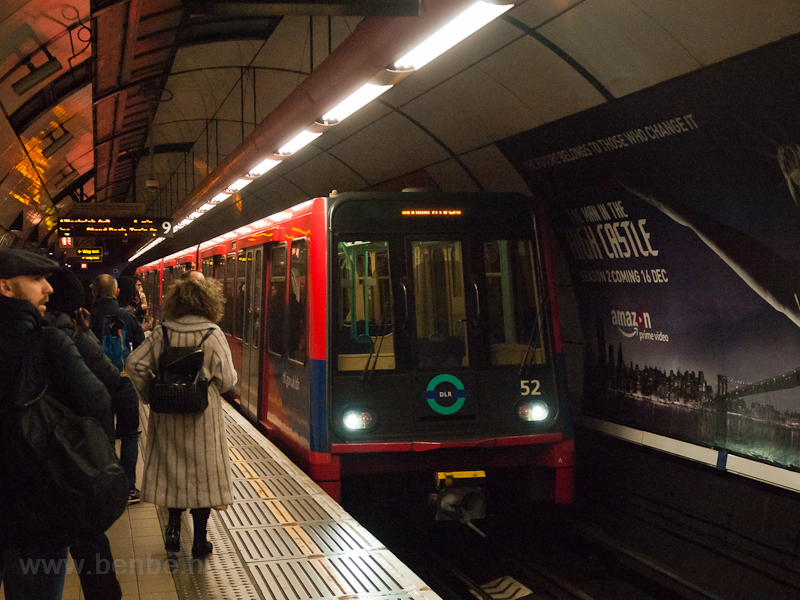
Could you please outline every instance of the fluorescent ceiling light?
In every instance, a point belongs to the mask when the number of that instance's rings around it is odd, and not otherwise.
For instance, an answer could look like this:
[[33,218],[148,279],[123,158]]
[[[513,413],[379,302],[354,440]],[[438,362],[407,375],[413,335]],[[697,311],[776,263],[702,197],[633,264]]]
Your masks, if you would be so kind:
[[235,192],[239,191],[252,182],[252,180],[243,178],[237,180],[228,186],[227,191]]
[[367,83],[331,110],[322,116],[322,120],[327,123],[340,122],[373,100],[392,87],[391,85],[379,85]]
[[394,67],[399,70],[417,70],[485,25],[511,8],[514,4],[501,5],[478,1],[395,63]]
[[264,174],[274,167],[278,165],[281,161],[276,160],[267,158],[253,168],[248,174],[253,177],[258,177]]
[[203,214],[202,212],[197,211],[190,213],[189,218],[191,218],[193,220],[197,218]]
[[231,194],[226,192],[221,192],[214,196],[210,201],[211,202],[215,204],[219,203],[225,200],[231,196]]
[[293,154],[321,135],[322,133],[316,133],[305,130],[279,149],[278,154],[283,155],[289,155]]
[[205,212],[209,210],[215,206],[213,203],[208,202],[198,208],[198,211],[203,212]]

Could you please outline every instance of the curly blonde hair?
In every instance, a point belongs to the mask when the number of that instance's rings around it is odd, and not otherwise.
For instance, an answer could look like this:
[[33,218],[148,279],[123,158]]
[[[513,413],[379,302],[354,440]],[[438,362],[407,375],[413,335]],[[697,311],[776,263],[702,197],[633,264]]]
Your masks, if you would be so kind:
[[213,323],[219,322],[224,314],[225,300],[221,284],[213,279],[207,278],[202,280],[179,280],[169,289],[164,300],[164,313],[166,318],[172,320],[188,315],[203,316]]

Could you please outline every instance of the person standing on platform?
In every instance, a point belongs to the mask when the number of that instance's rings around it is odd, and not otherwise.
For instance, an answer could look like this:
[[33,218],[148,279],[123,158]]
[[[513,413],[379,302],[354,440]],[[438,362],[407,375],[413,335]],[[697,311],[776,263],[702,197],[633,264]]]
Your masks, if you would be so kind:
[[[125,370],[124,360],[131,351],[139,346],[146,339],[137,318],[119,306],[117,299],[119,292],[117,281],[114,277],[103,273],[94,280],[92,287],[95,300],[91,313],[90,326],[92,331],[99,339],[109,357],[114,363],[118,356],[110,354],[116,351],[116,345],[120,343],[122,356],[119,364],[114,364],[121,371]],[[136,486],[136,465],[138,458],[138,443],[139,411],[138,398],[129,378],[125,375],[120,377],[119,385],[112,395],[113,410],[116,416],[116,432],[121,441],[120,452],[120,461],[127,475],[130,487],[129,504],[140,502],[140,493]]]
[[[44,316],[49,326],[59,329],[74,341],[79,352],[91,371],[104,385],[110,395],[116,390],[120,378],[119,371],[105,354],[97,338],[89,329],[89,312],[82,307],[85,301],[84,287],[78,278],[66,267],[53,272],[47,279],[53,290],[46,305],[47,311]],[[119,600],[122,596],[122,591],[116,576],[113,557],[108,539],[104,532],[96,535],[77,540],[71,545],[69,550],[75,563],[88,566],[78,572],[85,600]],[[113,424],[109,422],[108,433],[110,446],[115,447],[115,436]],[[94,565],[110,565],[107,570],[97,570]]]
[[[77,415],[91,417],[107,428],[111,428],[113,417],[109,395],[103,385],[89,370],[72,341],[62,331],[46,327],[38,309],[47,302],[53,290],[45,277],[60,268],[57,262],[22,250],[0,250],[0,383],[0,407],[13,400],[8,395],[19,375],[26,348],[37,335],[46,336],[40,376],[47,380],[49,392]],[[61,598],[67,564],[67,547],[55,547],[48,539],[32,539],[22,531],[26,523],[20,523],[6,508],[6,502],[14,498],[15,488],[0,474],[0,573],[6,600],[56,600]],[[30,570],[26,567],[38,562],[48,567]]]
[[119,292],[117,297],[118,305],[134,316],[140,322],[143,332],[150,331],[152,324],[152,319],[146,319],[143,321],[139,319],[137,306],[138,302],[138,295],[136,289],[136,279],[126,276],[122,276],[117,279]]
[[147,320],[147,315],[149,307],[146,295],[143,289],[143,283],[141,277],[137,276],[134,277],[135,281],[135,288],[138,299],[136,302],[136,313],[141,323]]
[[237,378],[228,344],[224,334],[216,324],[223,316],[224,302],[221,285],[214,279],[182,279],[172,286],[164,299],[163,308],[166,319],[128,359],[128,369],[130,377],[143,402],[148,403],[148,385],[156,371],[163,344],[163,336],[168,335],[171,348],[199,345],[207,333],[212,332],[201,344],[204,355],[203,371],[209,382],[208,406],[204,412],[196,414],[169,414],[150,411],[142,488],[143,500],[169,508],[169,520],[165,534],[165,547],[170,553],[180,550],[181,515],[186,508],[191,509],[194,525],[193,556],[198,559],[212,552],[212,543],[207,541],[206,528],[211,508],[221,509],[232,502],[230,465],[221,398],[233,395]]

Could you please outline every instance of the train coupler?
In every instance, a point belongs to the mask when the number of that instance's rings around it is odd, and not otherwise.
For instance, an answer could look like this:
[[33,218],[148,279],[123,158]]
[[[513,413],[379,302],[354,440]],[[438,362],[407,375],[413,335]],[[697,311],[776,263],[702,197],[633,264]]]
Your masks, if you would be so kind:
[[486,513],[485,484],[485,471],[460,471],[458,472],[437,472],[436,477],[436,492],[434,497],[436,506],[436,521],[457,520],[474,528],[471,524],[470,520],[484,518]]

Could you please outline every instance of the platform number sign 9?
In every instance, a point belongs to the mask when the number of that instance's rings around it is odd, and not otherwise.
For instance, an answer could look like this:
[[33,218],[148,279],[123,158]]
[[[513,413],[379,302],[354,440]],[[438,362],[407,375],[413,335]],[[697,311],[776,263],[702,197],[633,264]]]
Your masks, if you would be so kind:
[[158,232],[156,237],[163,238],[173,238],[173,230],[172,221],[165,219],[157,220]]
[[541,392],[539,390],[540,384],[539,380],[521,380],[520,383],[521,396],[536,395],[541,395]]

